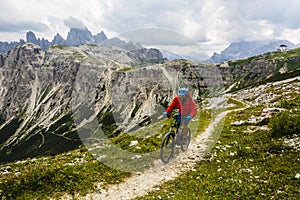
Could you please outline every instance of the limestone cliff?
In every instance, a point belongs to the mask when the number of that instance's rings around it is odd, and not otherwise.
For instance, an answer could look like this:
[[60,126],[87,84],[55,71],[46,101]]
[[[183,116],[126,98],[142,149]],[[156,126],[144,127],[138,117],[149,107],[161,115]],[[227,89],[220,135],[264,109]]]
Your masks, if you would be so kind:
[[[13,49],[6,54],[0,55],[0,163],[35,156],[56,154],[76,148],[81,145],[83,141],[94,142],[98,140],[96,136],[98,131],[104,132],[108,138],[148,124],[155,121],[175,95],[179,86],[188,86],[196,101],[205,96],[212,96],[234,83],[236,87],[250,85],[262,80],[273,77],[277,74],[286,73],[299,68],[299,53],[289,53],[284,58],[282,54],[268,54],[244,60],[232,61],[215,66],[192,62],[185,60],[177,60],[165,62],[160,52],[154,49],[143,48],[130,50],[115,46],[84,45],[76,47],[57,45],[51,47],[44,51],[38,46],[31,43],[27,43]],[[101,130],[91,127],[93,119],[97,121]]]
[[[130,58],[125,50],[114,48],[100,47],[93,45],[87,45],[79,47],[69,47],[60,45],[51,47],[45,52],[38,46],[31,43],[27,43],[13,49],[6,54],[0,55],[0,92],[1,96],[0,103],[0,149],[1,161],[18,159],[24,157],[41,155],[47,153],[52,154],[78,147],[81,143],[76,131],[76,127],[73,122],[72,111],[70,107],[70,102],[73,90],[76,89],[78,91],[89,88],[74,88],[74,83],[79,83],[78,78],[85,78],[81,81],[89,81],[89,76],[77,77],[78,69],[85,69],[90,72],[97,70],[93,75],[98,75],[95,80],[99,80],[103,77],[107,78],[108,74],[119,69],[124,68],[131,63],[140,63],[132,55]],[[158,53],[146,58],[159,60],[162,56]],[[117,60],[124,59],[123,63]],[[112,58],[116,58],[115,62]],[[106,81],[110,81],[109,77]]]

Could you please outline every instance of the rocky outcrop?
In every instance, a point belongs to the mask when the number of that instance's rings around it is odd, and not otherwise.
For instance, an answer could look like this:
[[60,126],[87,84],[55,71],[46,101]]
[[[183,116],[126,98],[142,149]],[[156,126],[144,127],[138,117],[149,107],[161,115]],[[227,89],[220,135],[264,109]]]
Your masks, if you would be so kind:
[[26,33],[26,42],[29,43],[37,44],[38,45],[44,50],[50,46],[51,45],[52,45],[49,41],[43,38],[41,39],[39,38],[38,40],[35,35],[32,31],[30,31]]
[[20,42],[9,42],[11,43],[5,42],[0,42],[0,54],[6,53],[12,49],[19,45],[25,44],[25,41],[23,40],[18,41]]
[[61,35],[57,33],[54,37],[51,43],[52,44],[65,44],[66,41],[65,40]]
[[[0,55],[0,92],[1,96],[0,105],[0,152],[1,162],[48,154],[54,154],[76,148],[83,142],[76,131],[83,126],[74,113],[78,113],[86,104],[98,117],[100,123],[107,127],[112,126],[116,122],[107,118],[114,113],[120,113],[124,119],[128,116],[124,113],[130,113],[131,118],[138,116],[134,121],[138,121],[146,115],[137,112],[141,101],[149,101],[153,104],[162,100],[163,92],[170,88],[161,90],[161,97],[154,98],[154,101],[148,100],[150,91],[151,95],[156,96],[156,70],[152,69],[143,78],[147,79],[148,74],[153,81],[153,85],[147,85],[147,81],[142,85],[134,84],[136,80],[129,77],[139,77],[140,69],[127,72],[129,64],[135,63],[137,67],[143,57],[143,63],[161,59],[161,54],[149,54],[152,50],[137,50],[129,56],[128,51],[113,47],[101,47],[93,45],[86,45],[77,47],[59,46],[54,46],[45,51],[35,44],[27,43],[12,50],[6,55]],[[134,103],[129,105],[126,101],[134,99]],[[94,104],[90,105],[90,98]],[[82,116],[88,118],[88,114]],[[123,84],[122,80],[127,80]],[[125,104],[118,100],[123,100]],[[151,111],[146,113],[150,115]]]
[[[41,38],[36,38],[35,34],[31,31],[26,32],[26,42],[35,44],[41,47],[44,51],[49,47],[56,44],[62,44],[66,45],[75,46],[85,44],[96,44],[98,45],[104,42],[107,38],[104,32],[102,31],[94,36],[91,33],[87,28],[81,29],[75,28],[71,28],[67,36],[67,37],[66,41],[61,35],[57,33],[54,37],[50,43],[47,39]],[[18,42],[10,42],[12,43],[4,42],[0,42],[0,53],[6,53],[10,51],[12,49],[19,45],[25,44],[25,40],[21,40]]]
[[221,73],[224,81],[224,85],[228,86],[233,84],[235,85],[231,89],[235,90],[264,83],[269,82],[273,82],[277,80],[281,80],[284,78],[289,78],[300,74],[298,62],[299,64],[300,56],[299,48],[284,52],[271,52],[256,56],[246,59],[234,60],[218,64],[217,66]]
[[79,45],[91,43],[94,43],[94,38],[90,31],[87,29],[83,29],[71,28],[70,32],[68,34],[66,41],[66,45],[74,46]]
[[[2,162],[49,154],[54,154],[76,148],[84,142],[92,143],[99,141],[99,133],[104,133],[105,137],[111,137],[147,125],[156,120],[175,95],[179,86],[188,86],[196,101],[205,96],[212,96],[223,91],[225,87],[235,83],[237,87],[252,84],[278,73],[283,66],[289,70],[297,68],[300,55],[294,52],[287,55],[293,55],[284,59],[281,54],[266,54],[246,60],[233,61],[215,66],[184,60],[164,61],[160,52],[154,49],[137,48],[130,50],[114,46],[81,45],[76,47],[60,45],[55,45],[45,51],[35,44],[27,43],[12,50],[7,54],[0,55],[0,127],[0,157]],[[93,127],[96,121],[97,128]]]

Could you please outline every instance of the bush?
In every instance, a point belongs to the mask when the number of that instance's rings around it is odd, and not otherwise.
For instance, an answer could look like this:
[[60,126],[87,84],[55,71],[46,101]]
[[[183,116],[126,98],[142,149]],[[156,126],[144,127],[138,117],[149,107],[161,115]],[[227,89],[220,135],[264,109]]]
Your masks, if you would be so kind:
[[271,133],[272,138],[286,136],[290,136],[295,134],[300,135],[300,115],[298,114],[291,113],[290,111],[284,111],[284,112],[276,114],[270,121]]

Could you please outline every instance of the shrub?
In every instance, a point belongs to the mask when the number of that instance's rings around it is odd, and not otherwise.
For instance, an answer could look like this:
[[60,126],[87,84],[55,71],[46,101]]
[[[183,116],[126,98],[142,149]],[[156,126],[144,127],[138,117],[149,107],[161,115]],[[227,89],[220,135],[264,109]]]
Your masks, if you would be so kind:
[[290,111],[284,111],[284,112],[276,114],[270,121],[271,133],[271,135],[274,139],[275,137],[290,136],[296,134],[300,135],[300,115],[298,114],[291,113]]

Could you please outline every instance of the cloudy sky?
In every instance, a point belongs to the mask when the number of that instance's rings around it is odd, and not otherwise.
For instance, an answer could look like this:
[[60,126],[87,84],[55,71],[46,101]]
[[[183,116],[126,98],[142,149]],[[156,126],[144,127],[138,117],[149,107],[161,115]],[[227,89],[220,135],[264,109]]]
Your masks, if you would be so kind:
[[[300,1],[295,0],[198,0],[85,0],[1,0],[0,13],[0,41],[19,41],[19,39],[25,39],[27,30],[33,31],[37,38],[44,38],[51,41],[56,33],[60,33],[65,39],[70,28],[78,28],[87,27],[94,35],[102,31],[110,38],[131,32],[130,36],[136,36],[147,35],[149,39],[155,40],[160,37],[159,41],[165,40],[166,42],[171,36],[178,39],[178,35],[184,36],[190,42],[192,41],[201,47],[204,51],[211,52],[219,52],[228,46],[230,43],[242,40],[279,39],[286,39],[296,44],[300,43]],[[151,37],[144,32],[134,31],[137,30],[153,30],[153,28],[163,30],[161,36]],[[167,41],[165,45],[171,45]]]

